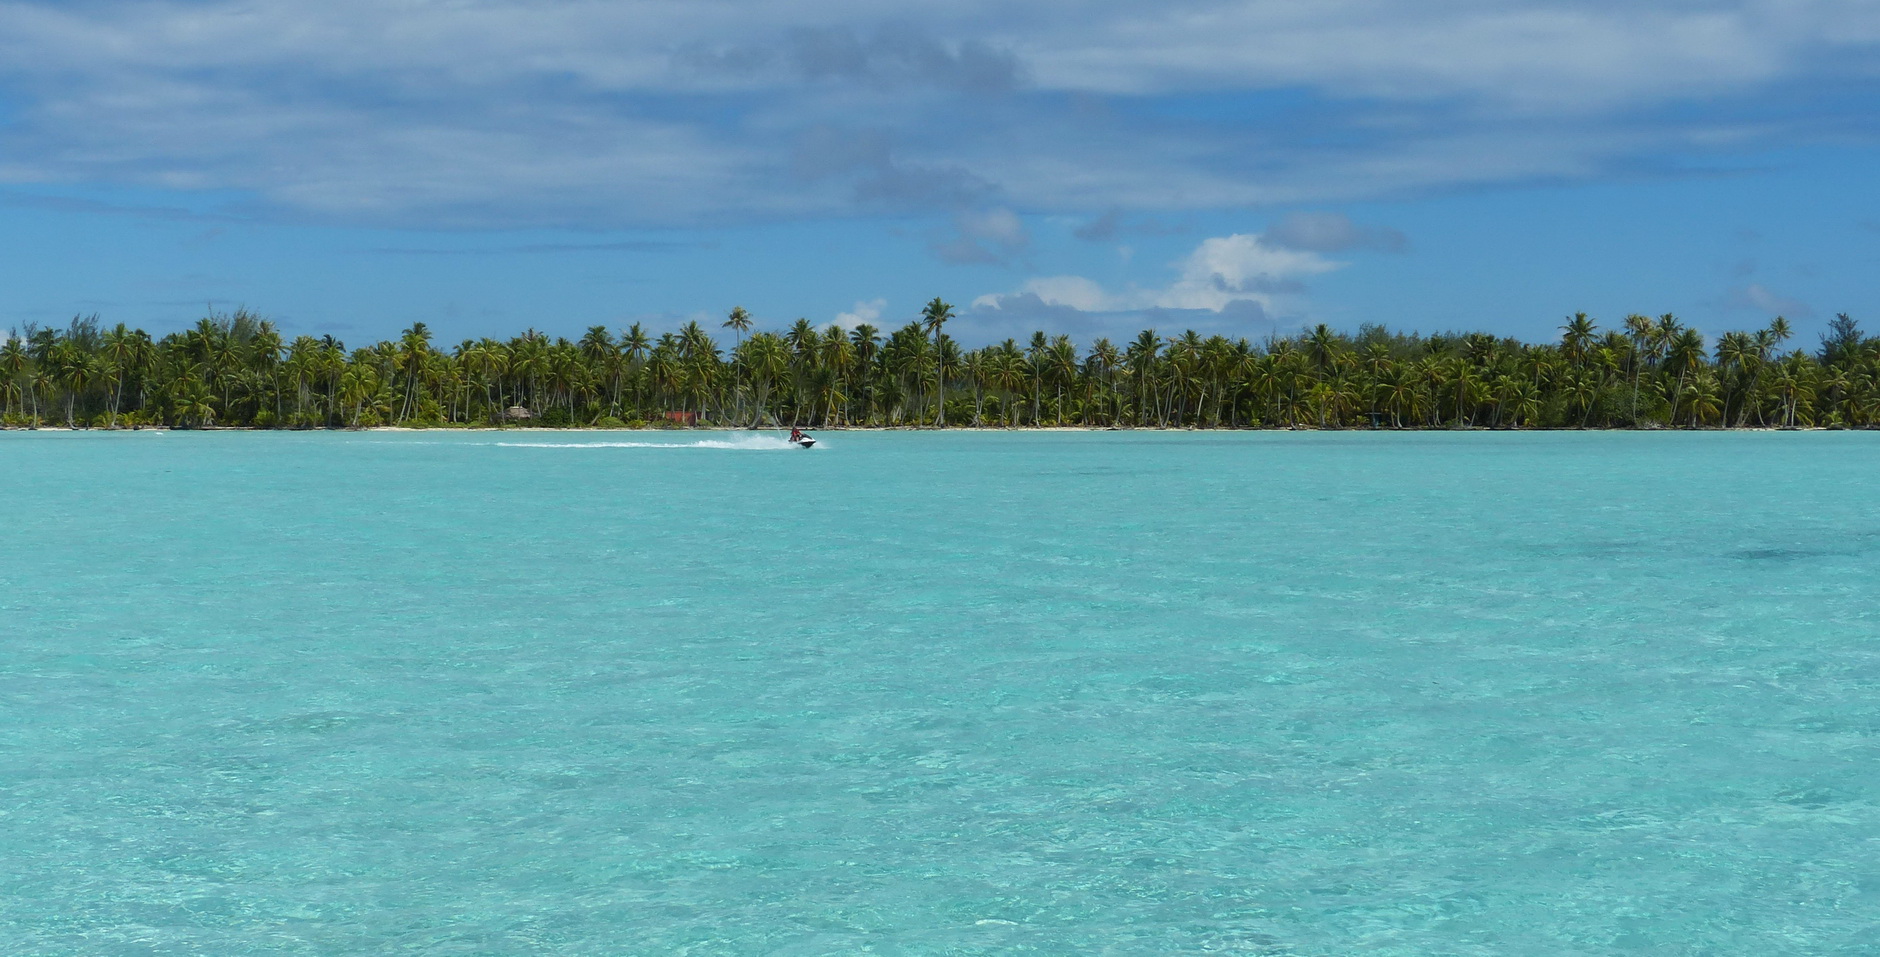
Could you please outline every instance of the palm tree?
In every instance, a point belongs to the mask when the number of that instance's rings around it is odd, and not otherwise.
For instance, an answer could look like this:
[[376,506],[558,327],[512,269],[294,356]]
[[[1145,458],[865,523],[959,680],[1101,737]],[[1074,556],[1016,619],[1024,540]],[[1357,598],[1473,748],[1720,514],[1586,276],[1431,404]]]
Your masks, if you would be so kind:
[[1007,340],[1004,348],[997,353],[995,366],[993,370],[993,382],[1002,390],[1003,396],[1001,408],[1004,413],[1005,425],[1009,428],[1015,426],[1018,403],[1013,401],[1026,378],[1026,363],[1011,340]]
[[577,344],[588,369],[587,381],[592,384],[607,383],[609,398],[608,415],[617,414],[622,366],[621,353],[611,334],[603,324],[589,327]]
[[965,358],[964,371],[973,391],[974,409],[972,423],[973,427],[979,427],[983,425],[984,397],[984,387],[988,379],[991,355],[986,349],[979,349],[968,353]]
[[111,386],[108,427],[115,429],[122,402],[123,383],[133,369],[133,364],[137,356],[137,337],[124,323],[118,323],[114,328],[105,334],[101,356],[104,363],[104,369]]
[[817,329],[805,318],[799,317],[791,326],[784,338],[795,358],[800,364],[813,354],[819,342],[820,335]]
[[[1741,331],[1732,331],[1720,337],[1716,350],[1717,369],[1723,390],[1723,408],[1721,414],[1726,425],[1732,421],[1729,411],[1732,394],[1742,397],[1735,420],[1740,422],[1746,411],[1748,386],[1755,364],[1755,349],[1750,337]],[[1730,388],[1733,375],[1737,386]]]
[[752,321],[748,312],[741,306],[734,306],[730,312],[726,321],[721,324],[721,328],[731,328],[737,336],[736,343],[737,347],[742,345],[743,337],[752,328]]
[[1676,329],[1666,345],[1666,363],[1671,371],[1675,371],[1678,377],[1670,416],[1675,422],[1679,405],[1682,398],[1687,376],[1705,366],[1705,344],[1702,336],[1693,329],[1678,327],[1668,314],[1666,327]]
[[772,387],[787,374],[789,367],[788,345],[773,333],[757,333],[740,348],[745,353],[744,362],[757,391],[757,401],[752,428],[762,427],[762,416],[770,414],[769,397]]
[[248,343],[249,364],[256,381],[256,391],[260,397],[272,396],[274,405],[271,421],[278,424],[282,411],[278,378],[283,347],[281,335],[271,320],[261,319]]
[[1049,343],[1046,334],[1041,330],[1034,330],[1025,351],[1026,360],[1032,376],[1032,388],[1031,393],[1033,413],[1031,424],[1036,427],[1042,424],[1041,404],[1043,381]]
[[184,386],[176,398],[176,414],[181,423],[198,428],[206,428],[214,422],[214,409],[209,400],[209,396],[203,385],[195,378],[184,379]]
[[[943,351],[941,340],[943,326],[955,316],[954,307],[937,296],[923,307],[922,320],[927,331],[933,338],[937,355]],[[936,411],[935,426],[945,427],[945,394],[946,362],[937,360],[936,365]]]
[[862,403],[864,424],[873,421],[876,400],[874,372],[878,363],[880,348],[879,328],[869,323],[859,323],[850,332],[848,337],[854,353]]
[[32,364],[32,360],[27,351],[24,339],[18,336],[8,336],[3,344],[0,344],[0,385],[6,386],[8,399],[4,408],[0,408],[0,414],[10,410],[12,397],[20,394],[22,388],[21,383]]
[[1792,335],[1791,325],[1783,316],[1777,315],[1768,326],[1769,335],[1777,348]]
[[626,374],[633,383],[634,406],[638,410],[644,403],[644,397],[640,389],[641,372],[652,347],[652,340],[640,322],[636,322],[622,333],[619,344],[619,350],[626,364]]
[[396,354],[397,368],[404,373],[405,381],[402,402],[398,419],[402,420],[408,417],[416,398],[418,380],[429,352],[430,331],[424,322],[416,322],[402,333]]
[[819,358],[821,370],[827,375],[827,384],[819,391],[825,401],[825,424],[832,422],[847,423],[849,407],[852,401],[851,386],[854,377],[855,361],[855,348],[838,325],[831,324],[822,334],[822,351]]
[[1783,426],[1789,428],[1797,427],[1803,405],[1812,401],[1815,395],[1814,384],[1807,365],[1798,354],[1785,360],[1778,365],[1773,384],[1781,404]]
[[1430,402],[1430,393],[1424,388],[1419,360],[1407,355],[1392,358],[1389,364],[1376,373],[1374,390],[1371,423],[1375,428],[1384,425],[1382,416],[1388,414],[1392,429],[1414,428],[1426,414],[1426,407]]
[[[580,423],[629,408],[641,417],[681,407],[706,422],[841,424],[947,424],[949,386],[971,388],[973,424],[1155,424],[1193,428],[1385,425],[1396,428],[1658,425],[1682,429],[1755,424],[1873,426],[1880,417],[1880,344],[1849,334],[1835,351],[1780,353],[1791,332],[1781,318],[1760,330],[1723,332],[1710,353],[1702,335],[1672,317],[1631,316],[1623,328],[1603,332],[1582,313],[1566,319],[1557,344],[1525,344],[1484,334],[1419,336],[1366,327],[1354,339],[1325,326],[1253,343],[1189,331],[1166,339],[1147,329],[1123,350],[1101,338],[1081,352],[1066,335],[1044,332],[965,352],[940,323],[912,322],[884,339],[874,326],[818,329],[804,319],[784,333],[740,334],[727,357],[697,321],[655,337],[637,324],[617,337],[597,325],[575,342],[529,330],[511,340],[467,340],[448,350],[432,348],[422,324],[352,351],[333,337],[300,336],[286,347],[271,323],[246,310],[213,315],[156,342],[143,331],[78,316],[65,331],[34,326],[0,340],[0,415],[37,422],[52,404],[68,425],[167,422],[179,425],[350,427],[395,421],[502,422],[512,403]],[[1630,418],[1620,392],[1630,383]]]
[[1635,426],[1638,418],[1638,398],[1640,389],[1641,361],[1649,355],[1649,344],[1655,341],[1658,335],[1658,327],[1650,317],[1640,314],[1632,314],[1627,316],[1624,322],[1632,343],[1632,419]]
[[1340,347],[1340,337],[1325,324],[1319,323],[1307,338],[1305,344],[1307,352],[1321,373],[1330,368],[1333,356]]
[[1150,409],[1150,397],[1153,393],[1154,379],[1161,341],[1153,328],[1141,331],[1126,350],[1126,359],[1137,386],[1137,424],[1147,427]]
[[[748,312],[741,306],[734,306],[720,327],[733,329],[735,336],[733,353],[735,357],[738,348],[742,346],[744,336],[752,326],[752,321]],[[731,374],[734,410],[732,414],[733,419],[741,418],[736,411],[742,407],[743,384],[737,374],[738,366],[734,361]]]
[[1717,378],[1707,370],[1699,372],[1694,378],[1687,396],[1691,415],[1691,427],[1700,428],[1702,423],[1720,416],[1723,410]]
[[1597,326],[1584,312],[1578,312],[1563,326],[1562,351],[1570,362],[1577,364],[1583,362],[1587,353],[1588,346],[1595,337]]
[[75,342],[66,337],[57,343],[49,356],[55,383],[62,385],[66,398],[65,422],[68,428],[75,427],[75,410],[78,399],[91,384],[94,371],[90,356]]

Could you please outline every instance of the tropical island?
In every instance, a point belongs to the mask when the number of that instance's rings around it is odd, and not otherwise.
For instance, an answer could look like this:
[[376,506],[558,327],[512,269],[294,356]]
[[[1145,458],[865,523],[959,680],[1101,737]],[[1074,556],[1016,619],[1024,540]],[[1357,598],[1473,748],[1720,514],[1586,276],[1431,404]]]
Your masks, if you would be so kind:
[[575,341],[529,331],[506,341],[483,338],[441,348],[421,322],[397,338],[350,349],[334,336],[284,338],[272,322],[246,310],[207,316],[186,331],[161,336],[80,316],[65,327],[16,328],[0,348],[0,420],[8,427],[343,429],[378,427],[802,427],[1555,429],[1871,427],[1880,421],[1880,344],[1843,313],[1813,352],[1787,347],[1793,330],[1781,316],[1762,329],[1726,332],[1713,342],[1673,316],[1630,315],[1610,329],[1581,313],[1565,320],[1558,342],[1528,343],[1482,333],[1421,335],[1366,324],[1350,336],[1324,326],[1259,341],[1146,330],[1122,345],[1099,338],[1081,352],[1067,335],[1044,333],[968,350],[944,332],[954,308],[936,297],[918,319],[888,334],[871,325],[818,328],[804,318],[782,331],[753,331],[749,313],[734,308],[720,327],[733,339],[728,349],[696,320],[657,336],[636,323],[618,334],[596,325]]

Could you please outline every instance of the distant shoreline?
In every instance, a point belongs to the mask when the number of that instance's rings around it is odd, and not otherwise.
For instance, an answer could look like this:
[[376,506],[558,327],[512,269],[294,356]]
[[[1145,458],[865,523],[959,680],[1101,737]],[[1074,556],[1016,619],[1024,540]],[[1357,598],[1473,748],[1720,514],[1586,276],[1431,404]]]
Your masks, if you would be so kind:
[[[1877,429],[1817,426],[1774,427],[1768,426],[1723,427],[1573,428],[1521,427],[1375,428],[1241,427],[1020,426],[1014,427],[978,426],[851,426],[804,429],[813,434],[858,432],[961,433],[1280,433],[1401,434],[1440,433],[1692,433],[1863,432]],[[0,426],[0,432],[61,432],[131,433],[142,432],[226,433],[430,433],[560,434],[577,433],[649,435],[662,434],[678,435],[720,433],[788,433],[788,429],[721,426],[703,426],[672,428],[632,428],[528,426],[507,427],[448,425],[433,427],[403,426],[376,426],[353,428],[266,428],[247,426],[176,427],[166,426],[120,427],[69,427],[61,425],[45,425],[36,427]]]
[[751,422],[790,423],[817,430],[1155,431],[1761,431],[1880,427],[1880,343],[1846,315],[1836,317],[1815,353],[1787,347],[1794,330],[1779,316],[1762,329],[1727,332],[1712,341],[1673,316],[1632,315],[1606,331],[1582,313],[1568,318],[1558,343],[1528,343],[1481,333],[1420,335],[1367,324],[1352,336],[1324,327],[1259,341],[1146,329],[1126,344],[1099,339],[1080,350],[1067,334],[1033,336],[970,349],[942,331],[952,307],[936,298],[919,320],[887,333],[870,325],[819,330],[803,319],[784,332],[754,331],[740,309],[722,325],[737,336],[728,351],[698,322],[657,335],[636,324],[617,334],[599,325],[575,341],[530,331],[509,340],[478,339],[442,348],[420,322],[393,339],[350,349],[333,337],[287,337],[251,312],[207,317],[191,329],[161,337],[80,317],[63,331],[35,327],[0,343],[0,424],[11,426],[317,429],[425,428],[683,430]]

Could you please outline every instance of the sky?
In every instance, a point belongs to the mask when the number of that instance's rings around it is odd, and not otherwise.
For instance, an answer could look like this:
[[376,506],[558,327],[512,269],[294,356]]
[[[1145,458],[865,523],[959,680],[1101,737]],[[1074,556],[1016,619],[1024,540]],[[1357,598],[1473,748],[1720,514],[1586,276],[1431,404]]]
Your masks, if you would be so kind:
[[1880,322],[1880,4],[1869,0],[1048,0],[321,0],[0,0],[0,328],[63,323],[79,313],[164,333],[241,306],[273,319],[288,335],[331,333],[357,344],[424,321],[442,342],[536,330],[573,337],[590,326],[716,324],[741,305],[766,329],[795,321],[898,327],[936,295],[958,306],[948,331],[972,346],[1043,329],[1088,342],[1147,328],[1261,338],[1323,323],[1553,339],[1567,314],[1584,311],[1611,328],[1629,313],[1672,314],[1713,335],[1786,316],[1808,341],[1838,312]]

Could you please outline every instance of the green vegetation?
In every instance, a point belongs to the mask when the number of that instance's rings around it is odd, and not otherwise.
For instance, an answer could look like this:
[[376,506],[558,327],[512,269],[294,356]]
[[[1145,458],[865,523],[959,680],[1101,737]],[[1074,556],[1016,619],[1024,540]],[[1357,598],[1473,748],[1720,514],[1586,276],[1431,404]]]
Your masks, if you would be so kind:
[[1761,331],[1725,333],[1711,349],[1702,335],[1672,317],[1629,316],[1619,328],[1602,330],[1582,313],[1567,321],[1557,344],[1528,344],[1483,334],[1421,336],[1366,325],[1353,337],[1320,326],[1302,335],[1256,342],[1187,334],[1165,338],[1148,329],[1121,347],[1101,338],[1080,354],[1068,337],[1034,333],[1024,346],[1013,340],[968,352],[943,331],[954,308],[936,297],[919,320],[885,336],[873,326],[819,329],[802,319],[782,333],[752,330],[752,318],[740,307],[722,324],[736,335],[728,354],[697,322],[655,337],[636,324],[617,337],[597,325],[575,342],[531,332],[505,342],[483,339],[439,349],[422,323],[397,338],[350,351],[333,337],[284,339],[271,323],[245,311],[203,319],[192,329],[155,340],[143,331],[76,318],[64,331],[27,326],[0,344],[0,414],[7,425],[341,428],[385,425],[670,426],[1106,426],[1236,428],[1553,428],[1873,426],[1880,423],[1880,338],[1869,339],[1843,314],[1815,352],[1783,351],[1792,332],[1781,317]]

